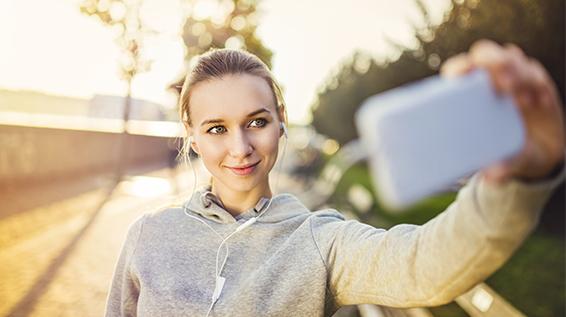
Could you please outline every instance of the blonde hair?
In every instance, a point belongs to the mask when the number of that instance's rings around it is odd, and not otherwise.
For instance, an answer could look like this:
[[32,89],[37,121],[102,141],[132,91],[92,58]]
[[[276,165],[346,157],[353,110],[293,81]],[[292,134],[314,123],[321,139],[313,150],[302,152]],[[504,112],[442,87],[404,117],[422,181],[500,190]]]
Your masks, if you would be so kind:
[[264,63],[256,56],[248,52],[242,50],[224,49],[211,49],[211,50],[199,56],[195,65],[187,75],[181,91],[179,103],[180,118],[184,125],[192,126],[190,111],[190,103],[191,91],[198,83],[221,78],[226,75],[239,74],[248,74],[260,77],[266,81],[272,90],[278,117],[282,122],[286,123],[286,112],[283,118],[279,117],[279,112],[284,105],[284,102],[280,86],[276,81],[265,63]]

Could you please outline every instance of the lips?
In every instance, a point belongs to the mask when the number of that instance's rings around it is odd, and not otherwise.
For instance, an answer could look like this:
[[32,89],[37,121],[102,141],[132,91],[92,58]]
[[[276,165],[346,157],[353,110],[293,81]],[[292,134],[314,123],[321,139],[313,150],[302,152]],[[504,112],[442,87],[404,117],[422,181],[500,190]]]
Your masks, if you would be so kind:
[[257,161],[259,162],[248,164],[247,164],[235,167],[227,167],[236,174],[239,175],[246,175],[250,174],[254,171],[256,167],[259,163],[261,161]]

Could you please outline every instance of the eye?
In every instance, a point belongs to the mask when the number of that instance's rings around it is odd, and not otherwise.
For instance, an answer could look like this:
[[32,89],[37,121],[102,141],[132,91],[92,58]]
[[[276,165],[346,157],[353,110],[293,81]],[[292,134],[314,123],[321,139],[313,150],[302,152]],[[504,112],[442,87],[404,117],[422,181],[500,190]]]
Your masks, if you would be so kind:
[[207,133],[212,134],[221,134],[226,132],[226,131],[225,127],[218,125],[220,126],[214,126],[207,130]]
[[251,121],[249,126],[252,127],[260,127],[258,128],[265,126],[267,124],[267,120],[263,118],[258,118]]

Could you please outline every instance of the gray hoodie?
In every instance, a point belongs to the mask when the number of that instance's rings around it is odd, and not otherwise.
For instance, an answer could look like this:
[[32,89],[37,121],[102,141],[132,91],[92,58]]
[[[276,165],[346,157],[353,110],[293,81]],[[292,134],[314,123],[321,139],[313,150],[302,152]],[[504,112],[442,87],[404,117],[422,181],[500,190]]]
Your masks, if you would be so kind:
[[[403,224],[384,230],[353,220],[347,220],[337,211],[330,209],[311,212],[292,194],[277,194],[267,209],[259,203],[235,218],[222,208],[205,189],[199,190],[185,204],[144,214],[130,225],[114,274],[106,306],[105,316],[205,316],[211,304],[211,298],[215,288],[216,254],[222,239],[235,231],[244,222],[264,211],[258,221],[233,235],[227,242],[229,253],[221,276],[225,278],[223,289],[209,316],[330,316],[342,305],[369,303],[397,307],[433,306],[447,303],[490,275],[507,260],[537,224],[540,212],[551,192],[565,176],[564,168],[559,176],[544,182],[526,183],[517,180],[498,186],[486,183],[477,173],[459,193],[455,201],[442,213],[422,226]],[[218,258],[222,261],[226,253],[224,246]]]

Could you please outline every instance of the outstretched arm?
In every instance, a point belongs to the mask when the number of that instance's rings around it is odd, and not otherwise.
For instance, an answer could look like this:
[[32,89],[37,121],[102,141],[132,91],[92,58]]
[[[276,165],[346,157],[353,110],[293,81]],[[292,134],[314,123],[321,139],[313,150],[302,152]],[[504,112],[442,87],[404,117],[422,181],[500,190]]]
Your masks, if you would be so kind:
[[561,181],[566,173],[564,168],[560,175],[544,182],[530,183],[514,180],[501,184],[490,183],[476,173],[459,193],[456,200],[443,212],[422,226],[406,224],[397,225],[387,230],[379,229],[353,220],[343,221],[329,215],[313,217],[313,234],[327,268],[329,277],[329,287],[338,306],[368,303],[396,307],[412,307],[435,306],[449,302],[489,276],[507,260],[536,226],[542,209],[552,191]]
[[[450,59],[442,69],[445,76],[456,76],[477,67],[484,67],[490,72],[494,85],[499,91],[511,93],[515,97],[527,130],[527,143],[522,152],[505,162],[501,162],[475,174],[447,210],[422,226],[410,225],[399,225],[387,230],[379,229],[354,221],[343,221],[331,216],[313,217],[313,235],[328,269],[329,285],[338,305],[369,303],[398,307],[434,306],[449,302],[489,276],[507,260],[536,226],[543,207],[552,192],[565,176],[564,161],[564,122],[560,102],[554,85],[538,62],[528,59],[515,46],[501,47],[491,42],[482,41],[475,44],[469,52]],[[558,168],[559,173],[553,173]]]

